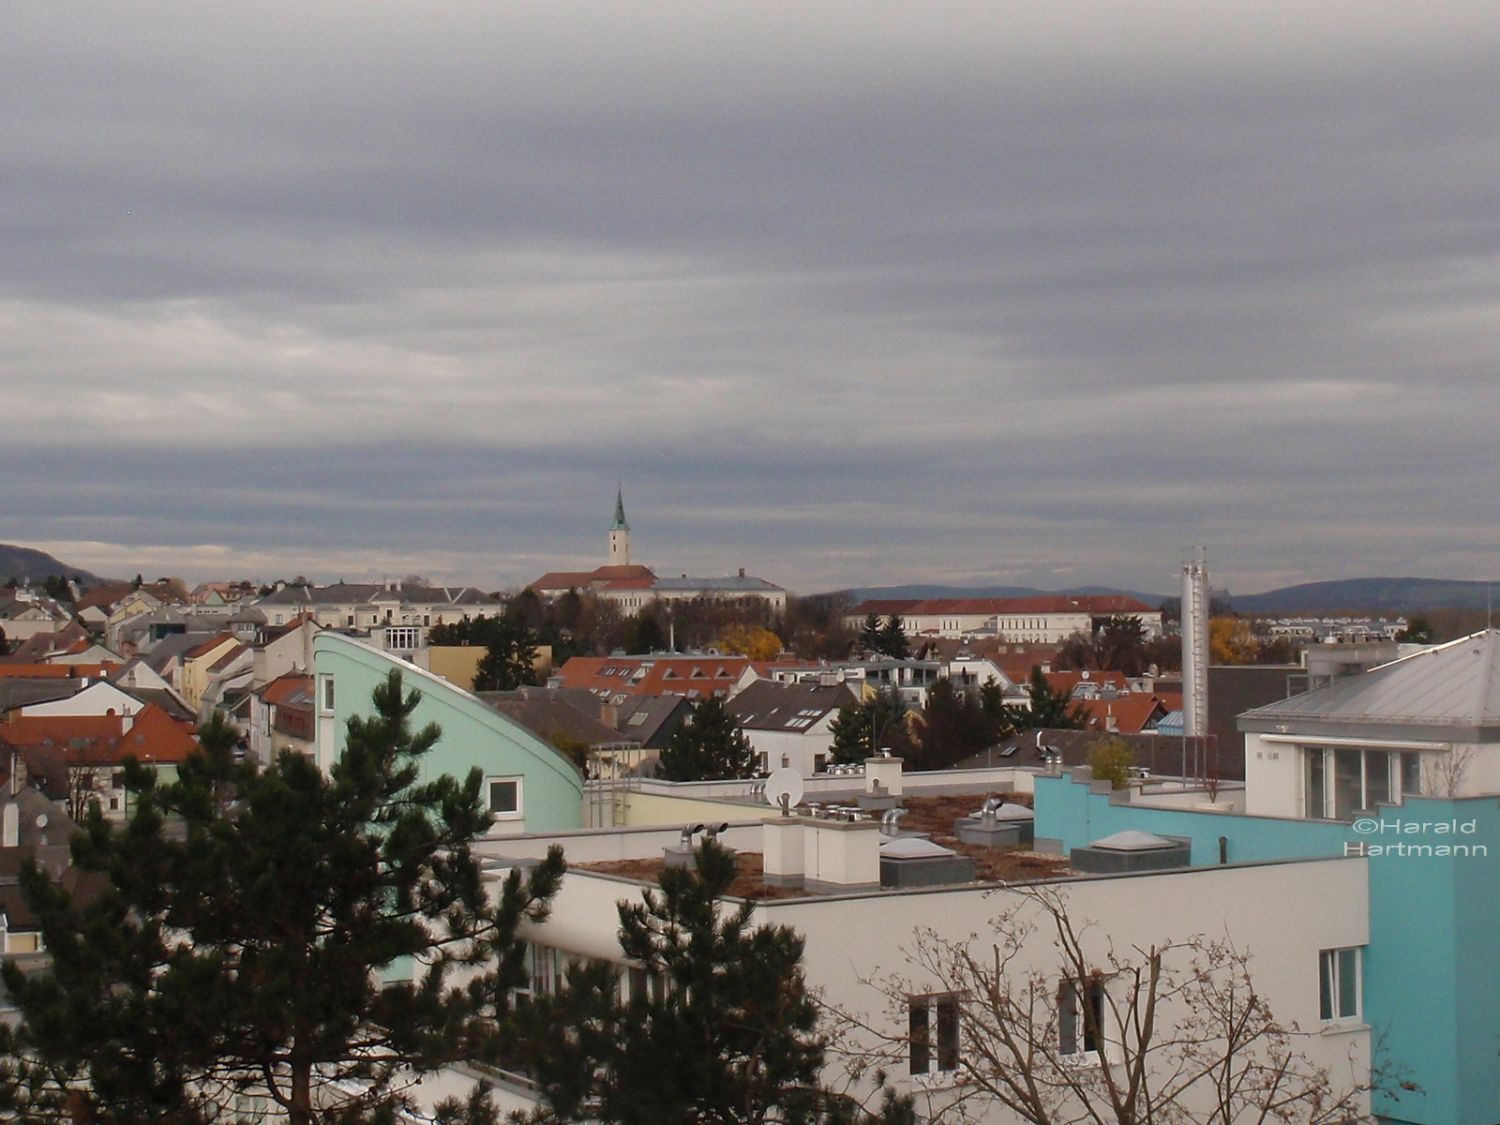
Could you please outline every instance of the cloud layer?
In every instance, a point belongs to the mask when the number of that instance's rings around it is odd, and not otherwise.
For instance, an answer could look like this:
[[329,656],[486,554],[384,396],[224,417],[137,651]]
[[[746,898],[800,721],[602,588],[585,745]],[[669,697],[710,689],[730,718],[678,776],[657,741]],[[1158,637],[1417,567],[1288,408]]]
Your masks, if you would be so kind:
[[48,546],[97,569],[365,577],[398,568],[499,586],[601,556],[615,480],[623,478],[639,555],[662,571],[725,572],[740,565],[797,590],[906,580],[1112,583],[1168,590],[1186,545],[1208,543],[1218,579],[1243,591],[1305,579],[1388,572],[1489,577],[1500,482],[1492,420],[1500,409],[1500,118],[1494,5],[1325,4],[794,5],[536,4],[91,5],[86,11],[21,0],[9,8],[0,78],[0,468],[10,485],[0,539]]

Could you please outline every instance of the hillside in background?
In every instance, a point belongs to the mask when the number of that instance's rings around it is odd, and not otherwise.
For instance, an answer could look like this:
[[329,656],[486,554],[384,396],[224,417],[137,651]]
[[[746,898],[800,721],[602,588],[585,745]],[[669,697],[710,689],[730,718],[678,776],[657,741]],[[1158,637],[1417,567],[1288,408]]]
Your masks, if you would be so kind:
[[[1425,612],[1442,609],[1485,610],[1491,586],[1484,582],[1408,577],[1375,577],[1306,583],[1255,594],[1229,594],[1226,599],[1233,611],[1243,614],[1307,614]],[[925,584],[911,584],[885,587],[855,588],[848,592],[858,601],[869,599],[906,599],[1045,596],[1050,595],[1127,595],[1155,607],[1167,599],[1162,595],[1102,586],[1085,586],[1053,591],[1017,586],[960,587]]]
[[1485,609],[1490,592],[1490,583],[1411,577],[1376,577],[1308,583],[1251,595],[1230,594],[1228,600],[1235,611],[1244,614],[1296,614],[1353,611],[1389,612],[1398,611],[1427,611],[1439,609]]
[[53,575],[80,579],[83,585],[96,585],[102,582],[101,578],[81,568],[69,565],[44,552],[35,549],[0,543],[0,583],[13,579],[38,583]]
[[907,584],[887,587],[856,588],[848,591],[857,601],[872,599],[998,598],[1010,598],[1048,596],[1089,596],[1116,595],[1133,597],[1152,607],[1160,606],[1164,595],[1145,593],[1104,586],[1084,586],[1052,591],[1020,586],[959,587],[927,584]]

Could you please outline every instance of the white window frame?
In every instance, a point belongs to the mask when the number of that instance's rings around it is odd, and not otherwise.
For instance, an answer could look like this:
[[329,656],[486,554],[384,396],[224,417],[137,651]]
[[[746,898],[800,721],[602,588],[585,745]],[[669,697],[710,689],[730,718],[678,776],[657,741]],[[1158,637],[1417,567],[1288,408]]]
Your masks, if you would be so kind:
[[[1385,756],[1387,773],[1386,798],[1379,803],[1402,804],[1408,794],[1403,787],[1402,753],[1378,747],[1308,745],[1303,748],[1300,782],[1303,790],[1303,812],[1310,817],[1335,820],[1351,818],[1373,811],[1370,762],[1371,753]],[[1360,804],[1345,817],[1338,816],[1335,779],[1336,775],[1336,754],[1337,750],[1353,750],[1360,754]],[[1312,798],[1310,790],[1310,775],[1314,755],[1321,758],[1322,811],[1316,814],[1309,808]]]
[[[1358,1024],[1362,1021],[1362,986],[1363,964],[1362,947],[1356,946],[1319,950],[1319,1017],[1324,1026]],[[1345,986],[1352,972],[1352,1010],[1345,1009],[1343,1005]]]
[[317,695],[317,710],[320,715],[330,715],[334,713],[336,696],[334,675],[327,673],[323,673],[318,676]]
[[[524,778],[520,775],[497,775],[486,778],[484,791],[487,810],[496,821],[511,821],[524,819]],[[511,782],[515,788],[515,809],[511,811],[496,811],[493,807],[493,785]]]

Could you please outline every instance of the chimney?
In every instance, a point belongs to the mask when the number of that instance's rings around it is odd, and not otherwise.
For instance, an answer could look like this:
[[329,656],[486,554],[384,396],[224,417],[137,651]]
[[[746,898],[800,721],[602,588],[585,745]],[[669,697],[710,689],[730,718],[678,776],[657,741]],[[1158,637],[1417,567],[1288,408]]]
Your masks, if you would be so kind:
[[7,848],[14,848],[19,846],[19,809],[17,803],[13,800],[6,803],[3,810],[3,828],[0,828],[0,846]]
[[878,756],[865,759],[866,794],[872,796],[900,797],[903,793],[903,759],[891,756],[887,749]]
[[803,884],[805,869],[805,819],[799,816],[785,815],[763,821],[763,879],[768,886],[799,887]]
[[816,818],[804,821],[806,832],[803,842],[804,884],[809,890],[830,893],[875,889],[879,887],[880,822],[871,819],[839,820]]

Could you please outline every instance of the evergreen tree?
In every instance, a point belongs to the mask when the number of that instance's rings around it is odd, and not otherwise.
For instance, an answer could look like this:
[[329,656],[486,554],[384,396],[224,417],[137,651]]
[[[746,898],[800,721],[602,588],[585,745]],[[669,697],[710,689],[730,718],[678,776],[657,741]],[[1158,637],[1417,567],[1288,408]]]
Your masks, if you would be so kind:
[[[734,854],[707,840],[697,855],[697,869],[664,868],[656,891],[645,891],[642,903],[619,903],[621,949],[640,974],[624,1001],[614,969],[600,965],[574,970],[558,997],[541,999],[517,1014],[524,1031],[516,1037],[554,1121],[598,1121],[607,1125],[655,1125],[662,1122],[709,1122],[724,1125],[758,1125],[765,1122],[867,1122],[873,1120],[818,1086],[826,1045],[817,1030],[818,1007],[809,994],[801,966],[803,941],[789,926],[752,926],[754,903],[745,901],[732,911],[718,908],[735,877]],[[909,1101],[887,1098],[886,1122],[912,1122]]]
[[859,632],[857,643],[859,650],[866,653],[878,653],[882,651],[881,642],[881,634],[882,628],[879,617],[875,612],[870,612],[866,617]]
[[957,688],[951,679],[941,678],[929,687],[924,706],[917,721],[917,741],[919,753],[911,766],[916,769],[943,769],[992,746],[1011,731],[1011,721],[1004,707],[999,686],[992,683],[986,684],[978,696]]
[[1032,668],[1029,684],[1030,709],[1016,708],[1013,713],[1017,729],[1081,729],[1084,724],[1083,716],[1071,697],[1071,690],[1059,693],[1053,691],[1039,665]]
[[525,623],[520,612],[509,612],[501,616],[483,616],[433,628],[429,635],[430,643],[441,645],[483,645],[487,650],[476,666],[473,688],[478,691],[510,691],[521,685],[540,682],[535,666],[537,637]]
[[914,749],[907,723],[908,707],[896,691],[880,691],[867,700],[843,705],[829,727],[834,739],[829,749],[832,759],[838,763],[860,762],[883,749],[889,749],[897,756],[908,757]]
[[691,714],[673,733],[668,745],[659,755],[656,776],[673,781],[727,780],[755,776],[758,765],[758,756],[722,701],[716,697],[709,697],[696,705]]
[[[53,961],[50,973],[28,977],[8,962],[3,971],[24,1022],[3,1034],[0,1091],[10,1111],[41,1118],[61,1111],[101,1125],[157,1119],[188,1124],[229,1117],[236,1096],[263,1097],[293,1125],[374,1120],[400,1103],[390,1081],[399,1072],[422,1073],[464,1053],[471,1038],[504,1012],[507,989],[518,983],[523,950],[514,933],[524,917],[541,918],[562,874],[557,851],[524,882],[514,873],[491,906],[470,843],[489,827],[477,768],[462,784],[449,776],[419,784],[419,761],[439,739],[438,728],[410,729],[418,694],[403,694],[399,672],[374,691],[374,716],[349,719],[346,750],[328,776],[304,756],[286,751],[267,769],[231,760],[223,725],[205,728],[204,749],[182,764],[177,780],[159,786],[154,773],[128,761],[127,784],[138,795],[128,824],[116,829],[95,810],[74,842],[74,864],[103,885],[89,902],[74,901],[33,865],[21,877]],[[381,974],[416,958],[425,969],[417,983],[379,984]],[[448,986],[449,970],[462,964],[479,968],[467,991]]]
[[905,659],[908,655],[909,642],[904,629],[904,623],[898,614],[892,613],[883,626],[880,627],[877,642],[877,650],[885,655],[897,659]]
[[625,636],[625,647],[628,652],[636,654],[645,654],[664,651],[668,648],[668,635],[659,618],[659,610],[653,605],[642,609],[627,624]]

